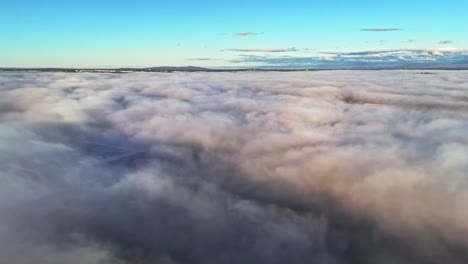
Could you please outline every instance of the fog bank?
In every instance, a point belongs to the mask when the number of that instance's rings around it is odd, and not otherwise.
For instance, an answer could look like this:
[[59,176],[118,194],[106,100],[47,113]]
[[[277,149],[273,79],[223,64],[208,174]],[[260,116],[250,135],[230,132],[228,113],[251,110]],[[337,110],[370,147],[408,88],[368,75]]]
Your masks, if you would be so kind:
[[86,73],[0,73],[0,259],[11,264],[58,263],[322,263],[326,264],[397,263],[468,263],[468,76],[466,71],[434,71],[430,74],[419,74],[415,71],[322,71],[310,72],[98,74]]

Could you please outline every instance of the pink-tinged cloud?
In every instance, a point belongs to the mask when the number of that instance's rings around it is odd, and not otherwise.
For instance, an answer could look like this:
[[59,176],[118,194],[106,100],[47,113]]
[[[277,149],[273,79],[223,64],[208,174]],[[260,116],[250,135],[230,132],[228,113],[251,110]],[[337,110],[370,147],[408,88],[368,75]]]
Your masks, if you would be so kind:
[[124,74],[28,72],[0,73],[0,261],[7,264],[170,263],[222,264],[233,263],[280,264],[287,263],[347,264],[360,263],[401,263],[468,264],[468,256],[464,250],[468,244],[468,189],[466,178],[468,163],[468,110],[467,91],[468,75],[463,71],[427,70],[423,76],[414,71],[364,71],[185,73],[142,73]]

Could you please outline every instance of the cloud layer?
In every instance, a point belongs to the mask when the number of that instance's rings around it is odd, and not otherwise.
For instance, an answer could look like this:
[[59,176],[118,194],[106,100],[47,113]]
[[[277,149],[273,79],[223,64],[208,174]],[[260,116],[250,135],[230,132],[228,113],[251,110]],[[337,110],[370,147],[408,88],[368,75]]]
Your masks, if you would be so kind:
[[371,50],[348,52],[320,52],[318,56],[262,56],[258,55],[250,56],[242,56],[236,59],[230,60],[231,63],[243,64],[248,63],[256,64],[260,67],[273,68],[323,68],[327,69],[346,68],[406,68],[440,67],[443,68],[468,68],[468,52],[466,49],[450,47],[437,47],[435,48],[414,48],[392,49]]
[[468,263],[468,181],[466,175],[468,168],[468,82],[466,73],[457,71],[434,71],[429,74],[419,74],[413,71],[326,71],[320,72],[272,73],[79,74],[49,73],[0,73],[0,258],[12,264],[51,263],[324,263]]

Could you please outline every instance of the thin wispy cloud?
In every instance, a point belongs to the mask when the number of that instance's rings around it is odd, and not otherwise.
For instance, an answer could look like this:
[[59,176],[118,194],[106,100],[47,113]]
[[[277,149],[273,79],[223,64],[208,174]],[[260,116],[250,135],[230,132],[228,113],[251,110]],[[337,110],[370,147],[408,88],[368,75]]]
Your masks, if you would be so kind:
[[440,41],[439,44],[443,44],[443,45],[455,43],[454,42],[453,40],[442,40],[444,41]]
[[405,29],[399,28],[365,28],[360,30],[361,31],[370,31],[377,32],[394,31],[400,31]]
[[299,50],[294,47],[290,47],[292,48],[248,48],[230,49],[226,49],[222,51],[227,51],[246,52],[295,52]]
[[258,35],[258,33],[254,32],[237,32],[233,35],[242,36],[247,36]]
[[184,60],[191,61],[212,61],[217,60],[219,59],[211,58],[188,58],[190,59],[186,59]]

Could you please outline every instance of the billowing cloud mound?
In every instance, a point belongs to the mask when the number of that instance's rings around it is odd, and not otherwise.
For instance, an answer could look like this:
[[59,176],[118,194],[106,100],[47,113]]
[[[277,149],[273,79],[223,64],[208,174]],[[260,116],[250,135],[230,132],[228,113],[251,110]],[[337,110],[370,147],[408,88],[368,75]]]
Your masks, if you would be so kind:
[[419,74],[413,71],[332,71],[326,72],[265,73],[87,74],[40,73],[1,73],[0,81],[0,259],[12,264],[49,263],[275,263],[468,263],[468,78],[466,72],[444,71]]

